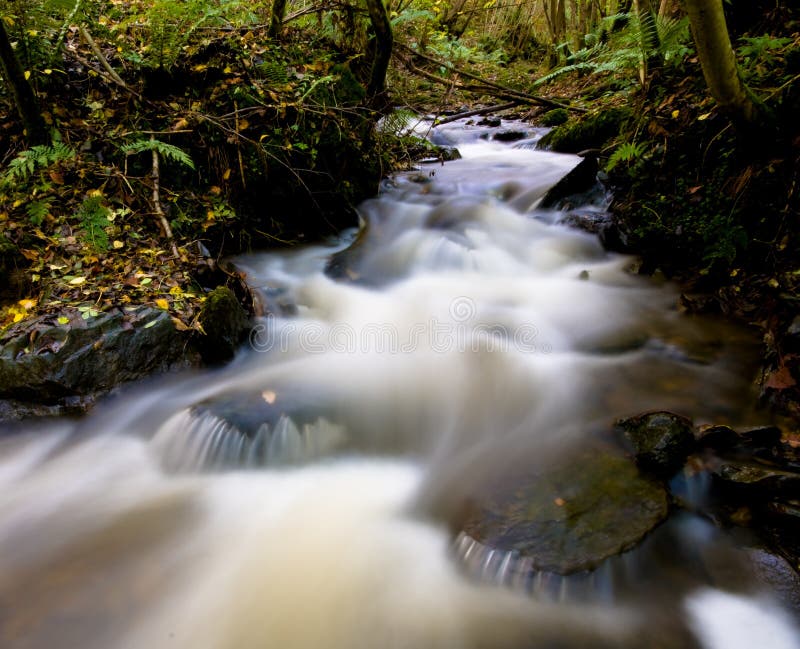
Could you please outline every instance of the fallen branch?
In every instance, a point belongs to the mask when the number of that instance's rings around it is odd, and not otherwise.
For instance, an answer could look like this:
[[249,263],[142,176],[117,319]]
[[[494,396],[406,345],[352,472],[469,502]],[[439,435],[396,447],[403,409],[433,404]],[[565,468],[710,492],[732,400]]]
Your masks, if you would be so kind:
[[124,81],[111,66],[106,59],[88,31],[82,24],[79,28],[80,34],[89,46],[95,56],[106,71],[107,75],[118,85],[128,91],[133,92]]
[[443,118],[435,120],[435,125],[437,126],[447,124],[462,119],[508,110],[517,106],[524,102],[520,99],[515,99],[515,100],[499,105],[480,108],[467,111]]
[[[561,108],[572,111],[586,113],[587,109],[566,104],[541,96],[529,94],[494,82],[457,68],[447,63],[417,51],[403,44],[397,45],[411,54],[445,69],[455,74],[475,81],[494,90],[493,94],[498,97],[517,98],[524,101],[554,108]],[[445,82],[452,83],[444,78],[432,74],[417,67],[402,57],[398,57],[412,71],[440,83]]]

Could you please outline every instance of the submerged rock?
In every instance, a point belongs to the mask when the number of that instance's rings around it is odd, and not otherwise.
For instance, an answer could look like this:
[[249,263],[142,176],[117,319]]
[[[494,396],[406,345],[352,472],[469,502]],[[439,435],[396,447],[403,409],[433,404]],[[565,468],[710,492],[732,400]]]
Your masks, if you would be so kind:
[[681,468],[694,447],[694,438],[692,422],[687,418],[665,411],[657,411],[636,416],[618,421],[616,425],[626,443],[635,455],[637,463],[645,470],[659,477],[668,477]]
[[516,557],[526,560],[532,570],[566,575],[595,568],[606,559],[632,548],[667,517],[668,509],[667,492],[661,484],[642,475],[634,464],[616,449],[595,442],[580,450],[577,455],[565,458],[548,467],[535,469],[526,474],[508,475],[485,495],[477,497],[470,505],[462,527],[464,533],[484,545],[503,551],[513,551]]

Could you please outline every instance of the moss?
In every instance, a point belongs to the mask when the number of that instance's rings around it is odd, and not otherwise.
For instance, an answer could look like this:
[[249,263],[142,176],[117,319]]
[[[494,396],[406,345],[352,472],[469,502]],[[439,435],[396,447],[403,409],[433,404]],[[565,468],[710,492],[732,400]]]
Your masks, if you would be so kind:
[[562,108],[559,108],[549,111],[544,114],[541,119],[541,125],[551,127],[562,125],[569,120],[569,114],[567,110]]
[[608,141],[618,136],[624,126],[632,118],[632,110],[627,107],[616,107],[585,115],[579,119],[569,121],[559,126],[545,136],[540,142],[540,146],[561,152],[570,153],[576,153],[587,149],[600,148]]
[[200,351],[205,361],[213,363],[222,362],[231,358],[244,338],[248,328],[248,317],[233,291],[226,287],[219,286],[208,294],[201,310],[199,320],[205,334],[199,345]]

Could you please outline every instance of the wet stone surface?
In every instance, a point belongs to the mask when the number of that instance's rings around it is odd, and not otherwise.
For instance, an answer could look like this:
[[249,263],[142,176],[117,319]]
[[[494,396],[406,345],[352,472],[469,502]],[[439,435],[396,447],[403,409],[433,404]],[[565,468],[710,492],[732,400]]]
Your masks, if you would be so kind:
[[519,558],[528,559],[531,569],[564,575],[593,569],[606,559],[632,548],[665,519],[668,512],[668,496],[661,484],[642,475],[635,464],[614,448],[597,442],[585,446],[577,455],[545,468],[532,469],[528,474],[510,475],[486,494],[472,502],[462,528],[467,535],[481,543],[502,551],[514,551]]

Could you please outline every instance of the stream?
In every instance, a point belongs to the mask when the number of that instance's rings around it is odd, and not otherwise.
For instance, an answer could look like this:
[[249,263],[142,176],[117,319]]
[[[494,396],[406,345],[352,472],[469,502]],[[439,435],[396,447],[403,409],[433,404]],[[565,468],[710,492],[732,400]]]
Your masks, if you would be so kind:
[[[614,556],[591,555],[567,566],[563,555],[577,526],[573,515],[546,521],[556,558],[546,566],[534,546],[507,545],[485,527],[528,516],[527,493],[542,493],[534,477],[562,471],[546,506],[568,509],[578,484],[595,499],[587,509],[603,510],[606,482],[587,483],[593,458],[606,457],[611,423],[647,410],[669,410],[701,423],[760,424],[752,389],[755,343],[748,333],[717,319],[681,314],[676,287],[633,274],[634,259],[605,251],[595,236],[560,224],[566,213],[536,207],[548,190],[580,162],[579,157],[536,150],[537,128],[515,143],[495,141],[492,129],[457,122],[434,130],[432,140],[459,148],[461,160],[427,164],[384,181],[380,196],[361,205],[362,227],[320,245],[238,258],[263,312],[246,346],[225,369],[159,378],[125,390],[84,419],[42,422],[0,437],[0,647],[12,649],[173,647],[182,649],[561,648],[800,648],[796,623],[767,587],[747,575],[739,546],[700,516],[676,511],[622,542]],[[617,500],[626,497],[628,460],[611,453]],[[702,502],[706,481],[700,474],[683,483],[687,503]],[[626,528],[628,514],[604,526]],[[604,210],[601,198],[583,212]]]

